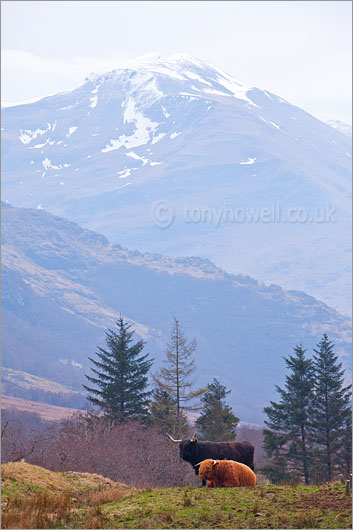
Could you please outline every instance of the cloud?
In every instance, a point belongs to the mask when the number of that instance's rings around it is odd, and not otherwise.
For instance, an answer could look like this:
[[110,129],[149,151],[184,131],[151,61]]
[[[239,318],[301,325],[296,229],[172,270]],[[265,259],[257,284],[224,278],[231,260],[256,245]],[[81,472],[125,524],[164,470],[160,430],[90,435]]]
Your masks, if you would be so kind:
[[[25,51],[17,50],[2,50],[2,100],[4,105],[13,104],[36,99],[63,91],[74,89],[82,83],[85,77],[92,72],[101,73],[114,69],[124,60],[129,59],[127,55],[117,53],[105,58],[82,56],[73,57],[67,60],[61,59],[40,57]],[[24,97],[24,86],[26,96]]]

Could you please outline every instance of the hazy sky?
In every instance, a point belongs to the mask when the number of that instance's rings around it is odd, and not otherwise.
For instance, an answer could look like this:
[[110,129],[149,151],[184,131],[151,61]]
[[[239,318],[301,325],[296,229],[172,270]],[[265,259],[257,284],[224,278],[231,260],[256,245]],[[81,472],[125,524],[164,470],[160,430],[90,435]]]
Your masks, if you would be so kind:
[[170,54],[184,52],[212,62],[247,84],[269,90],[310,112],[320,119],[339,119],[351,123],[351,2],[339,1],[276,1],[272,2],[220,1],[135,2],[113,1],[3,1],[1,5],[2,17],[2,99],[5,103],[25,101],[79,86],[90,72],[109,70],[119,65],[120,61],[148,53]]

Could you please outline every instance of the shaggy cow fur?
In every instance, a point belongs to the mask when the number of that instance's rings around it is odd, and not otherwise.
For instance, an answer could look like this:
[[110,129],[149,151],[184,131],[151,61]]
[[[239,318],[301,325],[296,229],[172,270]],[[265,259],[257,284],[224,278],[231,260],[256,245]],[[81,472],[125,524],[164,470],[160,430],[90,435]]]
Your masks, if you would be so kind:
[[180,444],[180,457],[191,464],[194,468],[197,475],[198,473],[198,467],[195,467],[197,463],[209,458],[221,460],[232,460],[243,463],[253,469],[254,465],[253,456],[254,458],[254,446],[248,442],[208,442],[210,441],[199,442],[194,435],[191,440],[183,440]]
[[208,487],[228,487],[251,486],[255,486],[256,482],[256,475],[247,465],[231,460],[220,460],[206,459],[200,463],[199,474],[202,479],[208,481]]

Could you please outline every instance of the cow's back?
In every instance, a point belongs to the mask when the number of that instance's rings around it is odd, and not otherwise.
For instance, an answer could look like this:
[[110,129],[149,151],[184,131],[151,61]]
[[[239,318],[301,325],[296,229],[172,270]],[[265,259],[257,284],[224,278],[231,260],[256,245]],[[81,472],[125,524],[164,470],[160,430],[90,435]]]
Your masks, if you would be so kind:
[[231,460],[243,463],[252,469],[254,468],[254,464],[253,460],[254,454],[254,446],[248,442],[199,442],[198,453],[198,462],[209,458],[217,460]]

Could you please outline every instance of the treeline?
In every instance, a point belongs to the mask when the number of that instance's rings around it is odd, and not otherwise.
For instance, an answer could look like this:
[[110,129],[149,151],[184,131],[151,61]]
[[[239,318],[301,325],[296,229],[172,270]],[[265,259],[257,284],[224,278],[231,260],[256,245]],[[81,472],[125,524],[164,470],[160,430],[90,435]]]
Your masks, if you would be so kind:
[[[135,341],[132,326],[121,317],[117,322],[117,328],[106,333],[106,348],[98,348],[95,357],[89,358],[92,364],[85,389],[93,410],[78,414],[65,422],[48,424],[36,419],[28,420],[29,415],[5,412],[2,416],[2,462],[24,459],[29,462],[57,471],[76,471],[102,474],[114,480],[141,487],[166,487],[199,484],[191,467],[179,458],[179,452],[166,436],[167,432],[178,438],[187,438],[197,431],[199,439],[218,441],[246,440],[254,444],[256,470],[275,483],[318,483],[330,481],[351,473],[351,387],[343,384],[344,372],[326,335],[321,339],[312,359],[307,358],[302,346],[296,346],[293,355],[285,359],[288,370],[284,388],[276,387],[280,399],[264,408],[266,429],[262,430],[239,425],[239,421],[226,401],[230,392],[216,378],[203,388],[194,388],[196,342],[187,340],[179,322],[175,319],[160,371],[152,373],[153,360],[145,351],[145,341]],[[198,417],[195,422],[190,421],[193,414]]]
[[131,421],[135,421],[156,427],[177,437],[184,437],[190,431],[189,413],[199,411],[200,415],[195,423],[200,439],[219,440],[229,441],[234,440],[236,427],[239,421],[225,401],[226,397],[230,392],[216,378],[204,388],[195,388],[192,380],[196,367],[193,357],[196,347],[196,340],[187,341],[179,321],[175,319],[161,369],[156,373],[151,373],[154,386],[150,391],[148,375],[154,360],[144,353],[145,341],[133,342],[134,333],[129,325],[121,316],[117,322],[117,330],[108,330],[106,337],[106,349],[99,347],[95,358],[89,358],[92,364],[91,375],[86,375],[89,385],[83,385],[88,394],[87,398],[98,411],[99,418],[103,417],[113,425],[119,425]]
[[272,403],[263,410],[268,418],[265,422],[267,427],[264,431],[264,447],[267,460],[261,471],[274,483],[293,482],[303,481],[307,484],[312,483],[330,482],[341,475],[346,478],[352,471],[352,428],[351,385],[344,387],[344,371],[334,352],[334,347],[325,333],[314,352],[313,359],[307,358],[301,344],[296,347],[293,354],[284,360],[289,371],[284,388],[276,387],[281,401]]
[[[167,432],[178,437],[191,437],[197,428],[199,438],[233,440],[236,435],[235,430],[239,421],[225,401],[229,392],[216,378],[205,388],[194,388],[193,378],[196,368],[193,357],[196,347],[196,341],[187,341],[179,321],[175,319],[162,368],[149,378],[153,360],[144,352],[145,344],[142,340],[136,341],[130,324],[120,317],[116,329],[106,331],[106,348],[99,347],[95,357],[90,358],[92,367],[85,386],[87,397],[93,407],[90,411],[77,414],[67,421],[48,424],[22,413],[5,413],[2,418],[2,461],[18,461],[23,458],[30,463],[40,465],[56,471],[74,471],[98,473],[117,481],[141,487],[162,487],[200,484],[191,467],[180,459],[178,449],[166,436]],[[247,428],[246,436],[258,441],[259,433]],[[189,414],[197,410],[200,414],[194,426],[190,420]],[[259,442],[259,455],[262,450]],[[150,389],[150,379],[153,385]]]

